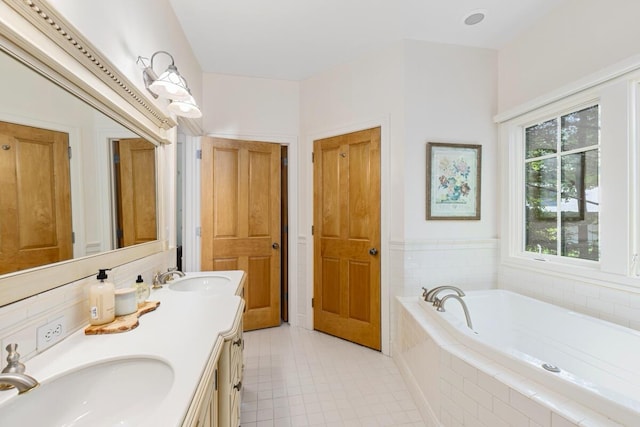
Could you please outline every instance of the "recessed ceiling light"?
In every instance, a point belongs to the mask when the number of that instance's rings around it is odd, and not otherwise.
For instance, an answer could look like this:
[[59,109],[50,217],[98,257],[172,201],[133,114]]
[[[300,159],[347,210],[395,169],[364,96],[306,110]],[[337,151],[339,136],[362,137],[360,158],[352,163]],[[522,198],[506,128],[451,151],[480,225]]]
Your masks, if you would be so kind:
[[486,11],[482,10],[476,10],[471,12],[465,16],[464,21],[465,24],[470,26],[475,25],[483,21],[485,18]]

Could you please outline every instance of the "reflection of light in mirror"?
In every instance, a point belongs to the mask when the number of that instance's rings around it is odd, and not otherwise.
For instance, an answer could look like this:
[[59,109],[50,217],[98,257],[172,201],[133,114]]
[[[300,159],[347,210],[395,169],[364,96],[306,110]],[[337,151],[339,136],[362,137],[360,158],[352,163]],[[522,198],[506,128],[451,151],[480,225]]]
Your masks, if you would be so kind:
[[[3,171],[32,157],[33,163],[22,163],[23,173],[14,184],[14,196],[8,205],[4,197],[0,209],[3,218],[13,220],[13,226],[5,220],[0,228],[0,239],[3,243],[11,239],[16,249],[9,253],[4,246],[0,248],[0,274],[110,250],[120,247],[156,239],[155,164],[155,151],[153,147],[145,156],[145,165],[153,164],[153,179],[145,178],[146,189],[153,189],[152,194],[147,191],[141,199],[149,203],[143,213],[147,227],[143,237],[118,244],[113,225],[117,222],[112,197],[111,141],[139,137],[121,125],[7,55],[0,51],[0,68],[4,77],[0,81],[0,122],[11,123],[2,129],[15,125],[31,130],[32,136],[3,134],[1,146],[14,144],[13,149],[0,150],[0,154],[7,154],[0,161]],[[35,142],[35,135],[42,135],[50,130],[68,140],[60,150]],[[66,241],[70,248],[51,250]],[[13,231],[9,239],[6,234],[7,230]],[[36,256],[37,249],[47,247]],[[149,230],[149,223],[154,229],[152,234]]]

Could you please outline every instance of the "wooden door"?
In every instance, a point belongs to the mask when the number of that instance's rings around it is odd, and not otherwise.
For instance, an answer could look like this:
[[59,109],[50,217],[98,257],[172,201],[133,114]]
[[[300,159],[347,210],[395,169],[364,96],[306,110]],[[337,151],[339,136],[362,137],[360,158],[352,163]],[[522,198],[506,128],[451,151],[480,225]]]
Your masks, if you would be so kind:
[[0,121],[0,274],[16,271],[73,258],[68,136],[66,133],[7,123]]
[[248,274],[244,294],[246,309],[243,321],[245,330],[250,330],[280,325],[280,148],[278,144],[204,137],[202,143],[201,192],[201,270],[243,270]]
[[380,311],[380,127],[314,141],[314,328],[321,331],[379,350],[381,346]]
[[120,139],[113,150],[118,152],[117,172],[118,180],[117,187],[118,230],[118,247],[123,247],[155,240],[157,239],[156,198],[155,144],[140,138]]

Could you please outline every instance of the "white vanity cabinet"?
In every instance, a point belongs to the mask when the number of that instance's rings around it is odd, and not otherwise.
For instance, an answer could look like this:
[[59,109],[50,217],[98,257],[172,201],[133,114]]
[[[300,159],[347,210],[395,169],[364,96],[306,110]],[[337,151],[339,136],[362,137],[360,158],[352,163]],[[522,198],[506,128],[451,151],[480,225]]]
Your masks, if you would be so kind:
[[242,351],[244,344],[242,334],[242,317],[244,309],[244,301],[242,301],[238,308],[232,327],[228,332],[222,334],[211,354],[182,425],[182,427],[238,427],[240,423],[240,396],[243,359]]
[[[204,374],[196,392],[182,426],[185,427],[218,427],[217,417],[218,409],[218,397],[219,393],[217,385],[218,366],[217,362],[218,356],[210,358],[210,359]],[[219,354],[219,348],[214,352]]]
[[222,427],[238,427],[240,424],[240,400],[242,385],[243,353],[244,344],[241,318],[240,317],[239,327],[223,338],[225,338],[218,364],[218,379],[219,383],[218,408],[218,425]]

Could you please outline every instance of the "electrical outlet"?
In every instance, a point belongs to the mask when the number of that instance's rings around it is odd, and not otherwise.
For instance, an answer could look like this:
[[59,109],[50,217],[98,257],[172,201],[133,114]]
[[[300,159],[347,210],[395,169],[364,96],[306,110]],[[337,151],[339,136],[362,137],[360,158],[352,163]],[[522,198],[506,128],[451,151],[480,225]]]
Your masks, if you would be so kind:
[[37,351],[41,351],[51,346],[61,340],[66,330],[65,317],[61,316],[42,326],[37,329]]

